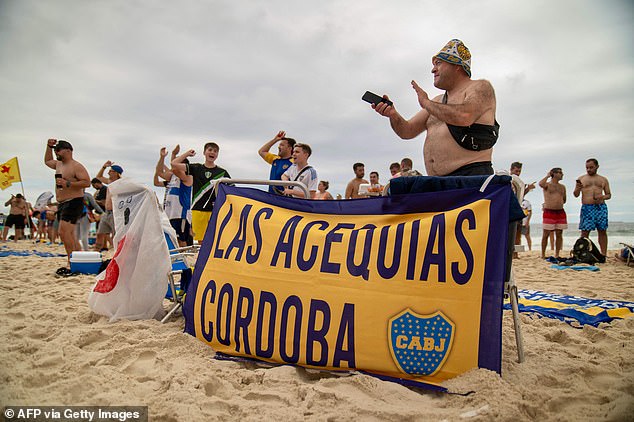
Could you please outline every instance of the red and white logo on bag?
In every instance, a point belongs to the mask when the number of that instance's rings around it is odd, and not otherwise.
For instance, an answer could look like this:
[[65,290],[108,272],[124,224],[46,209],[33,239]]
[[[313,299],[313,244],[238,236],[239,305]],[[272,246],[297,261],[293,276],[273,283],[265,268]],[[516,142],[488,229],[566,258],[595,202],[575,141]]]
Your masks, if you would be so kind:
[[118,245],[117,250],[114,256],[109,263],[105,271],[105,277],[97,282],[93,290],[94,292],[101,293],[107,293],[111,291],[115,288],[119,278],[120,271],[117,259],[126,241],[125,235],[120,241]]

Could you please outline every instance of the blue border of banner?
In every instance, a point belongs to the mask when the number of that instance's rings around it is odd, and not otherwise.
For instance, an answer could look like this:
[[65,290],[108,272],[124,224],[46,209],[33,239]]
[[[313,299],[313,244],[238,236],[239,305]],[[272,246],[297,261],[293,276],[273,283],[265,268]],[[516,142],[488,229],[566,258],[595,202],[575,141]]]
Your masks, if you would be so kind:
[[[490,215],[489,234],[487,244],[487,257],[493,257],[498,254],[500,245],[494,243],[493,239],[502,239],[504,252],[508,250],[509,206],[512,192],[509,184],[491,184],[481,193],[478,188],[465,188],[438,192],[418,193],[340,201],[321,201],[283,197],[258,189],[219,184],[217,192],[217,197],[214,208],[220,207],[225,201],[227,195],[237,194],[243,197],[300,212],[325,214],[346,215],[399,214],[437,212],[443,212],[465,206],[475,201],[485,199],[496,201],[496,206],[490,207]],[[478,367],[501,373],[501,364],[502,344],[501,340],[504,281],[508,254],[503,253],[503,265],[495,259],[486,259],[485,265],[481,312],[478,363]],[[217,225],[217,213],[213,212],[211,217],[194,270],[192,281],[189,287],[187,297],[194,297],[200,278],[209,258]],[[193,321],[194,300],[186,300],[182,311],[186,316],[185,332],[195,336]],[[381,375],[381,379],[390,379],[408,386],[402,379]]]

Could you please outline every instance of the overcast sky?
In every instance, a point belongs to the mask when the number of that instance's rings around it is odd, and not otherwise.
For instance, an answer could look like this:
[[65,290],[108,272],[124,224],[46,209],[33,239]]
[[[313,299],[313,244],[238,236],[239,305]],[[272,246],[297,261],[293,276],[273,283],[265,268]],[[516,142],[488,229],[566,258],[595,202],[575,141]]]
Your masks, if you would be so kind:
[[[610,221],[634,221],[634,47],[634,7],[632,1],[420,1],[214,1],[60,1],[0,0],[0,162],[18,156],[27,198],[33,202],[40,193],[53,190],[53,172],[42,163],[47,138],[70,140],[77,158],[94,177],[104,161],[111,160],[124,167],[124,175],[149,185],[161,146],[197,150],[193,161],[201,161],[203,143],[212,139],[222,147],[217,164],[239,178],[268,178],[269,166],[256,154],[260,146],[281,130],[314,148],[310,161],[321,179],[330,180],[331,194],[343,193],[347,182],[353,177],[352,163],[365,162],[366,174],[376,169],[384,183],[389,177],[388,164],[410,156],[416,169],[424,170],[422,155],[423,136],[403,142],[391,130],[388,122],[359,99],[366,90],[388,94],[401,114],[408,118],[420,109],[410,83],[413,78],[433,96],[441,93],[432,85],[431,58],[451,38],[461,38],[471,50],[473,79],[489,79],[496,91],[501,136],[494,150],[494,168],[505,169],[516,159],[524,163],[523,178],[527,183],[541,179],[551,167],[562,167],[569,198],[566,207],[570,221],[578,221],[579,199],[572,196],[575,177],[585,172],[585,159],[596,156],[600,163],[599,173],[609,177],[613,198],[609,201]],[[527,197],[538,210],[543,198],[539,188]],[[21,188],[16,184],[1,193],[2,203]]]

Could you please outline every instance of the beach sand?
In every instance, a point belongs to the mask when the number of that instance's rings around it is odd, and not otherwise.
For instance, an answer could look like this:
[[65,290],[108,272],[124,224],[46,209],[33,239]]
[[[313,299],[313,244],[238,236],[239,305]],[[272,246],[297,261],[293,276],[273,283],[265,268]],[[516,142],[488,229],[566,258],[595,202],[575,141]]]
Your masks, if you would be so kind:
[[[65,263],[65,257],[46,258],[29,256],[0,258],[0,312],[2,324],[0,352],[4,362],[0,370],[0,405],[118,405],[141,405],[149,407],[150,421],[262,420],[326,420],[401,421],[406,420],[489,421],[634,420],[634,318],[614,321],[596,328],[588,326],[579,329],[557,320],[521,315],[526,361],[518,364],[510,310],[504,312],[502,376],[486,370],[476,369],[446,383],[449,390],[467,395],[438,393],[406,387],[360,374],[341,376],[288,366],[266,368],[255,364],[214,360],[214,350],[183,332],[184,320],[178,316],[165,325],[153,320],[108,322],[107,318],[91,314],[86,301],[95,276],[55,278],[54,270]],[[519,288],[613,300],[634,301],[634,267],[628,267],[612,258],[598,272],[554,270],[534,252],[525,252],[514,264],[516,281]],[[23,242],[1,244],[9,249],[34,249],[33,243]],[[38,245],[37,250],[61,253],[63,248]]]

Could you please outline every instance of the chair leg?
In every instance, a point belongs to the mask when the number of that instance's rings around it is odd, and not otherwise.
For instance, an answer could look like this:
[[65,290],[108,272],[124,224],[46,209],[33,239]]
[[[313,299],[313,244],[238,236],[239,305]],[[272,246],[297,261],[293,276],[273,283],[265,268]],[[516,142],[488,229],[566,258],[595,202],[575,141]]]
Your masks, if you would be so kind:
[[161,319],[161,323],[165,323],[182,305],[181,301],[178,297],[175,284],[174,276],[174,272],[170,272],[168,275],[169,287],[172,294],[172,299],[174,302],[173,306],[165,316]]
[[175,300],[177,296],[177,294],[174,277],[174,273],[172,272],[171,271],[168,275],[168,277],[169,285],[172,296],[172,300]]
[[161,323],[165,323],[176,311],[182,307],[182,303],[180,302],[176,302],[170,311],[161,319]]
[[512,270],[509,284],[509,290],[508,292],[511,305],[514,328],[515,333],[518,356],[518,362],[521,363],[525,361],[524,355],[523,340],[520,323],[518,304],[518,291],[517,287],[514,282],[513,275]]

